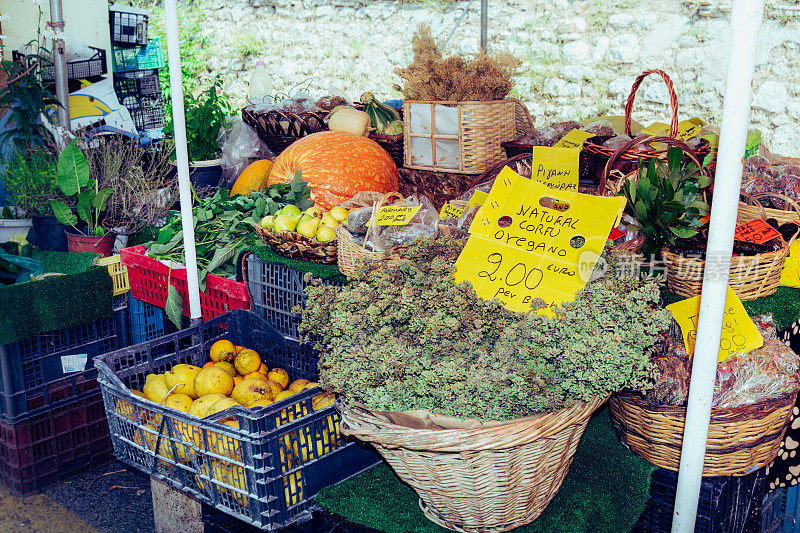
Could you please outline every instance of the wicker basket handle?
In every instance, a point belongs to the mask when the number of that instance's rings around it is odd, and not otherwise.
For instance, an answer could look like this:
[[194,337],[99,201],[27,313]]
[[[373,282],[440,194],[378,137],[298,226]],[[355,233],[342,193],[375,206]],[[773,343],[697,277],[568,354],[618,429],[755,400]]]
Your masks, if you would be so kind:
[[509,100],[513,101],[515,105],[515,130],[518,138],[534,130],[533,122],[529,111],[526,105],[518,99],[514,98],[509,98]]
[[372,207],[372,212],[369,225],[365,234],[364,240],[362,244],[362,248],[366,249],[366,243],[370,235],[370,231],[375,236],[377,225],[377,216],[378,210],[390,201],[396,199],[402,199],[404,198],[402,194],[396,191],[387,193],[377,202]]
[[766,214],[763,205],[758,200],[762,198],[778,198],[782,200],[796,212],[800,216],[800,206],[796,201],[789,197],[780,193],[764,192],[758,192],[750,194],[741,194],[747,198],[747,203],[755,207],[759,208],[763,216],[762,218],[766,220]]
[[633,137],[631,132],[632,114],[632,109],[636,93],[643,80],[649,75],[655,73],[662,77],[668,89],[670,97],[670,102],[672,109],[672,114],[669,137],[674,138],[678,138],[678,105],[677,98],[672,81],[668,75],[663,71],[658,69],[651,69],[645,71],[637,77],[632,87],[625,106],[625,129],[626,133],[629,137]]
[[662,136],[652,135],[633,139],[622,146],[614,152],[607,162],[604,168],[597,191],[597,195],[604,197],[609,190],[607,188],[608,179],[615,163],[625,153],[642,144],[653,142],[664,143],[673,146],[677,146],[683,149],[685,155],[689,157],[699,170],[703,171],[702,166],[700,162],[686,143],[680,139]]

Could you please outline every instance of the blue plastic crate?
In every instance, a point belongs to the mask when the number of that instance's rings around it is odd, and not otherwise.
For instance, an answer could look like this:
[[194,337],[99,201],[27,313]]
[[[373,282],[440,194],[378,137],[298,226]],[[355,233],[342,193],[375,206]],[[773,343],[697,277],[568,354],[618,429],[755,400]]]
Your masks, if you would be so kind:
[[131,344],[139,344],[162,336],[166,333],[165,324],[164,310],[156,306],[131,297],[129,303],[130,333]]
[[763,509],[761,525],[761,533],[800,533],[800,486],[796,485],[787,488],[777,489],[766,494],[763,501]]
[[[247,265],[247,284],[251,297],[252,308],[283,335],[294,340],[298,340],[298,332],[297,327],[300,321],[300,315],[293,313],[295,306],[301,305],[305,302],[306,296],[304,290],[308,284],[304,279],[305,272],[281,264],[267,263],[254,254],[249,254],[246,259]],[[341,286],[339,282],[323,280],[323,284]]]
[[97,372],[93,364],[94,357],[126,346],[127,332],[126,308],[121,308],[110,317],[85,324],[40,333],[26,339],[0,346],[0,420],[10,423],[15,423],[97,393]]
[[[313,398],[324,392],[317,386],[267,406],[252,409],[236,406],[200,419],[132,395],[131,389],[141,390],[147,374],[164,372],[179,362],[201,365],[208,361],[209,348],[218,340],[227,339],[237,345],[254,348],[267,366],[285,368],[292,379],[317,380],[317,352],[285,338],[252,311],[235,310],[172,334],[100,356],[95,359],[115,453],[120,460],[229,515],[266,530],[280,529],[294,523],[308,521],[315,508],[313,498],[320,490],[371,468],[382,460],[371,448],[341,434],[339,427],[339,413],[333,404],[314,410]],[[218,423],[230,417],[238,423],[236,428]]]

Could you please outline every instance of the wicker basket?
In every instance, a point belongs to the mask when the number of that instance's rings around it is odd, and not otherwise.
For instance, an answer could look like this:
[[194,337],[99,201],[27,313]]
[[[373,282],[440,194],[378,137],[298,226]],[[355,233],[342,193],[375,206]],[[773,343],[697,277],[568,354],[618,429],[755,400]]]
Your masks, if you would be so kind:
[[393,135],[388,135],[370,134],[369,138],[373,140],[387,152],[392,158],[398,168],[402,167],[404,163],[404,149],[403,134]]
[[463,429],[442,419],[435,419],[436,429],[418,429],[390,422],[386,417],[363,408],[339,404],[342,432],[372,444],[402,480],[410,485],[420,497],[420,506],[427,517],[441,526],[458,531],[475,532],[496,532],[507,531],[535,520],[559,490],[581,437],[593,412],[605,402],[603,397],[586,403],[580,402],[562,410],[504,422],[494,422],[471,429]]
[[[794,240],[794,236],[789,243],[784,243],[783,247],[778,251],[747,256],[736,256],[731,259],[729,285],[740,300],[745,301],[775,294],[780,283],[781,273],[786,259],[789,253],[789,246]],[[662,248],[662,257],[667,267],[667,282],[670,290],[676,294],[688,298],[693,297],[701,294],[706,260],[696,257],[684,257]]]
[[[671,80],[665,72],[657,69],[652,69],[644,72],[636,78],[626,103],[625,110],[625,116],[626,134],[633,138],[631,130],[632,118],[631,114],[636,92],[644,79],[649,75],[653,73],[660,75],[666,84],[669,91],[672,110],[669,138],[674,141],[678,139],[678,108],[677,97]],[[666,149],[653,149],[640,151],[626,151],[619,155],[611,168],[626,174],[634,170],[639,159],[649,162],[653,158],[666,158]],[[590,159],[596,158],[604,164],[617,151],[613,148],[605,147],[593,139],[588,139],[583,146],[583,150]],[[688,157],[687,152],[692,153],[698,161],[702,161],[711,150],[710,144],[705,140],[696,148],[684,147],[684,157]],[[594,168],[602,169],[604,165],[592,160]]]
[[[533,128],[529,112],[523,103],[515,99],[506,99],[491,101],[466,101],[462,102],[442,101],[426,101],[408,100],[404,101],[404,166],[408,168],[431,171],[470,174],[480,174],[492,165],[505,159],[504,151],[500,143],[513,140],[530,132]],[[457,108],[457,133],[446,135],[437,132],[435,121],[435,109],[440,106]],[[458,167],[444,167],[437,162],[436,147],[436,140],[447,141],[457,141],[459,157]],[[432,147],[432,158],[430,164],[423,164],[412,160],[411,142],[415,138],[429,139]],[[412,126],[412,106],[430,106],[430,131],[413,131]]]
[[373,207],[370,226],[367,231],[364,241],[360,246],[354,239],[351,233],[341,224],[335,229],[337,236],[338,249],[337,253],[338,257],[338,266],[341,273],[348,277],[356,275],[360,270],[359,261],[366,260],[376,261],[384,259],[387,255],[387,251],[371,251],[366,249],[364,245],[370,233],[376,226],[376,222],[377,210],[382,206],[389,203],[395,199],[402,199],[403,197],[399,192],[391,192],[384,195]]
[[[782,194],[776,193],[761,192],[748,195],[744,194],[740,195],[746,200],[739,202],[737,217],[737,224],[742,224],[757,219],[766,220],[772,218],[776,219],[779,224],[791,222],[800,224],[800,205],[794,200]],[[763,198],[776,198],[782,200],[787,208],[784,210],[764,207],[759,200]]]
[[253,106],[248,106],[242,109],[243,122],[254,129],[271,151],[277,155],[298,139],[311,134],[328,129],[325,120],[329,113],[325,111],[317,112],[307,112],[295,113],[277,109],[266,111],[256,111]]
[[[776,455],[797,397],[797,391],[777,399],[732,408],[712,409],[707,445],[702,476],[741,476],[768,464]],[[678,472],[686,413],[686,407],[658,405],[647,401],[640,396],[631,394],[613,395],[610,401],[610,410],[612,422],[619,438],[634,454],[660,467]]]
[[320,242],[307,237],[297,232],[289,231],[276,232],[268,230],[257,224],[253,224],[254,231],[278,254],[290,258],[315,263],[330,264],[337,263],[338,239]]

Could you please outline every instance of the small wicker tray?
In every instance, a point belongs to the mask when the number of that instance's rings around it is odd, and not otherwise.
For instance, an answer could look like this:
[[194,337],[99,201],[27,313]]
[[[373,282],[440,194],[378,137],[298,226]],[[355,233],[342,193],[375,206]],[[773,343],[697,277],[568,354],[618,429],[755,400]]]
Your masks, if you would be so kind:
[[248,106],[242,109],[242,118],[245,124],[253,128],[264,143],[277,155],[298,139],[311,134],[329,129],[324,121],[328,115],[328,111],[295,113],[287,111],[275,109],[267,111],[256,111],[253,106]]
[[[757,468],[767,465],[776,455],[797,397],[797,391],[776,399],[738,407],[712,410],[703,471],[703,476],[742,476]],[[635,394],[616,394],[610,399],[610,411],[612,422],[619,438],[634,454],[660,467],[673,471],[678,471],[686,414],[686,407],[660,405],[649,402]]]
[[321,242],[311,239],[299,233],[290,231],[274,232],[264,228],[257,224],[253,224],[255,232],[277,253],[290,258],[308,262],[330,264],[337,262],[338,239]]

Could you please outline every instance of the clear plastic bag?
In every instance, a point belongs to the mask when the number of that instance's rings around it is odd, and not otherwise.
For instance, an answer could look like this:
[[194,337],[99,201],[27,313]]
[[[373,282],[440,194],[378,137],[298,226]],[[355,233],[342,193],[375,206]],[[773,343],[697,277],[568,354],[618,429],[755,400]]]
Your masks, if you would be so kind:
[[421,206],[420,210],[415,213],[408,224],[395,226],[379,226],[368,231],[367,224],[372,217],[373,206],[360,207],[349,213],[346,227],[351,233],[355,241],[364,244],[369,251],[383,251],[388,250],[395,246],[421,237],[434,238],[438,235],[439,223],[439,215],[431,201],[424,195],[413,194],[405,198],[399,199],[388,205],[397,206]]
[[241,117],[229,117],[220,131],[216,141],[222,150],[221,163],[223,171],[223,182],[229,189],[247,166],[256,159],[271,159],[275,156],[253,129],[242,121]]

